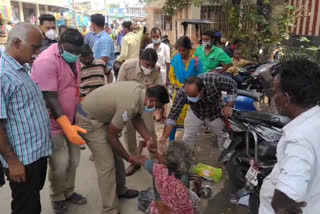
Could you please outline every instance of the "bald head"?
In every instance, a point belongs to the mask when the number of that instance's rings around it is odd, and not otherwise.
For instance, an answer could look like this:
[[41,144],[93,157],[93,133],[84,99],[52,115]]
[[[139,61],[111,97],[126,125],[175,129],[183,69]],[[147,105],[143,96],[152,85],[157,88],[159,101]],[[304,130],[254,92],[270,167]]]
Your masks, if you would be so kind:
[[13,29],[9,31],[8,38],[7,46],[10,47],[10,46],[15,39],[18,39],[26,43],[28,38],[33,37],[41,37],[41,32],[39,28],[29,23],[23,22],[22,23],[18,23]]
[[9,55],[15,59],[21,64],[28,63],[32,63],[32,56],[37,53],[42,43],[42,38],[41,31],[35,26],[29,23],[19,23],[11,30],[10,31],[8,36],[7,51]]

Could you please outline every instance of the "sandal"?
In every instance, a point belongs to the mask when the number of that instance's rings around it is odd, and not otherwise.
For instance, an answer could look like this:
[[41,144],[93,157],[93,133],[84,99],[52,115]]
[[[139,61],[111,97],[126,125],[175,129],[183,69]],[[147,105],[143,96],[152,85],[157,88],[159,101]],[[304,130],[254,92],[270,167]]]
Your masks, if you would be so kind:
[[139,191],[135,190],[128,189],[124,194],[120,195],[119,194],[119,198],[122,198],[131,199],[135,198],[139,196]]
[[87,203],[87,199],[81,195],[77,193],[73,193],[71,196],[66,199],[68,202],[79,205],[82,205]]
[[66,201],[52,201],[52,206],[55,214],[62,214],[66,212],[67,212],[68,208],[66,204]]

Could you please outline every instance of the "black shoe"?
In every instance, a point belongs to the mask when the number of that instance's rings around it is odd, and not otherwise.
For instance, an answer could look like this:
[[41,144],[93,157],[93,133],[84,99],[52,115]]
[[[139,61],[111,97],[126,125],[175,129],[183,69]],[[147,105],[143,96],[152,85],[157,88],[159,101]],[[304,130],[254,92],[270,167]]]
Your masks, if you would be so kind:
[[66,206],[66,201],[52,201],[52,204],[55,214],[61,214],[65,213],[68,209],[67,204]]
[[120,198],[132,199],[135,198],[139,196],[139,191],[135,190],[127,189],[129,190],[125,191],[127,192],[121,195],[119,195],[119,199]]
[[87,203],[87,199],[81,195],[77,193],[73,193],[71,196],[66,199],[66,201],[70,202],[70,203],[78,205],[82,205]]

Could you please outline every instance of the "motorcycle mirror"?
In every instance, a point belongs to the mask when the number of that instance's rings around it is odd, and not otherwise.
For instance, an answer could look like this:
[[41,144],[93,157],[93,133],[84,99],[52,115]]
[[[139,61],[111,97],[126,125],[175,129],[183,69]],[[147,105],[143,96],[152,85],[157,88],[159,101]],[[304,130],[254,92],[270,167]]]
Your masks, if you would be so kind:
[[260,49],[259,52],[260,55],[264,54],[263,53],[263,49]]

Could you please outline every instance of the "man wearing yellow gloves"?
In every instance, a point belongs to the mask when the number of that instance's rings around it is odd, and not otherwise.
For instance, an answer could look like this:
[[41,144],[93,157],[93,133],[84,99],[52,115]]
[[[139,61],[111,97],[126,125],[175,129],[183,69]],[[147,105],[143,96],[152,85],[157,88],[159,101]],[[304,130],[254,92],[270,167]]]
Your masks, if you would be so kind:
[[74,192],[76,170],[80,160],[80,150],[79,145],[86,144],[77,132],[86,133],[86,130],[74,125],[75,115],[80,93],[79,87],[80,83],[80,66],[79,57],[81,52],[81,48],[84,42],[81,33],[75,29],[67,29],[60,39],[60,42],[51,46],[43,52],[39,56],[34,63],[31,74],[32,79],[37,83],[43,93],[51,118],[51,132],[53,143],[56,145],[53,153],[49,160],[49,178],[51,190],[51,195],[52,205],[55,213],[65,213],[67,210],[67,202],[80,205],[86,203],[86,199],[82,196]]

